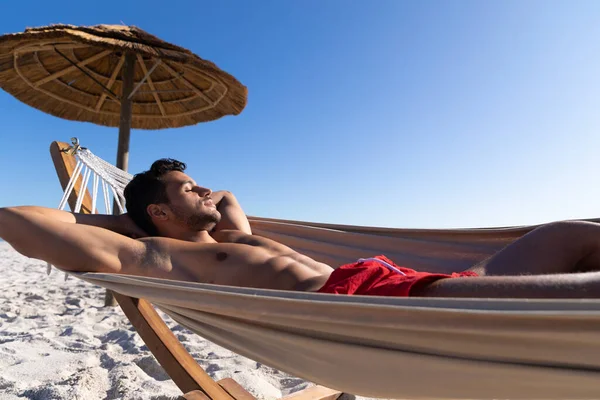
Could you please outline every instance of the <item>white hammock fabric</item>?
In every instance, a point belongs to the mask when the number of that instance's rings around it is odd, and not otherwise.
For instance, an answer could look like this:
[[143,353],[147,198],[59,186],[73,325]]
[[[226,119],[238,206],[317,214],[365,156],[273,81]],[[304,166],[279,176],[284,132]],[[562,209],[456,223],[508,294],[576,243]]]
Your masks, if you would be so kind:
[[[112,274],[73,273],[79,278],[128,296],[147,299],[187,328],[216,343],[257,361],[315,383],[356,395],[387,398],[444,399],[600,399],[600,300],[439,299],[348,296],[241,288]],[[280,241],[303,253],[336,266],[363,257],[384,253],[401,265],[443,272],[460,270],[490,255],[533,227],[462,230],[410,230],[331,225],[257,218],[250,218],[254,233]],[[119,197],[129,177],[117,172],[116,168],[85,151],[79,151],[76,157],[102,180],[109,181]],[[82,167],[84,180],[87,170]]]

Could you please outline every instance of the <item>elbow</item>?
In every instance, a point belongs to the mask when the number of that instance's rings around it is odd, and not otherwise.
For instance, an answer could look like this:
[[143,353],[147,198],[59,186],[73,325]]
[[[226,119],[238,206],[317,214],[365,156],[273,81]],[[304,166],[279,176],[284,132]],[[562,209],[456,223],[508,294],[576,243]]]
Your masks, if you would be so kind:
[[0,210],[0,237],[4,239],[6,239],[5,235],[8,230],[10,230],[9,218],[15,213],[13,208],[9,207],[1,207]]
[[30,258],[35,258],[35,255],[31,246],[27,244],[31,241],[29,240],[21,240],[22,233],[20,228],[19,230],[19,225],[22,219],[18,209],[15,207],[2,207],[0,210],[0,238],[3,239],[10,244],[13,249],[24,256]]
[[0,218],[6,218],[7,214],[10,214],[15,212],[18,208],[16,207],[0,207]]

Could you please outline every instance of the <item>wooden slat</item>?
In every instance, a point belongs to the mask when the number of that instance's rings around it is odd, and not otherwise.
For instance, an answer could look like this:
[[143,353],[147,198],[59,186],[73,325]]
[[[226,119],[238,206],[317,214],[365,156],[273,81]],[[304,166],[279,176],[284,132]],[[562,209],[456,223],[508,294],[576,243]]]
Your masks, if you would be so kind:
[[299,392],[294,393],[284,397],[280,400],[334,400],[341,396],[343,393],[339,391],[321,386],[317,385],[312,387],[307,388]]
[[81,61],[75,65],[72,65],[66,68],[56,72],[38,81],[34,82],[34,89],[46,83],[66,74],[77,70],[77,66],[81,67],[86,65],[97,60],[106,56],[112,53],[112,50],[105,50],[93,56]]
[[[144,62],[143,59],[142,55],[138,53],[137,55],[138,61],[139,62],[143,72],[145,76],[147,76],[148,85],[150,86],[152,93],[153,96],[162,115],[166,117],[166,113],[159,96],[156,92],[156,89],[151,78],[148,73],[148,71]],[[160,63],[160,60],[156,61]]]
[[202,391],[197,390],[186,393],[183,397],[183,399],[188,400],[210,400],[209,396],[208,398]]
[[16,55],[20,55],[22,53],[26,53],[44,51],[48,51],[57,49],[62,50],[78,49],[83,48],[88,48],[91,46],[87,44],[67,43],[63,43],[53,44],[53,42],[50,42],[51,44],[36,43],[36,44],[27,45],[23,47],[15,49],[14,52]]
[[222,388],[226,390],[228,394],[232,396],[236,400],[257,400],[254,396],[243,388],[240,384],[231,378],[226,378],[218,381],[218,383]]
[[[121,55],[121,56],[114,70],[113,71],[109,80],[106,87],[109,89],[111,89],[125,61],[125,55]],[[95,107],[96,111],[99,111],[107,97],[107,92],[103,91],[99,100]]]
[[[61,150],[70,148],[68,143],[54,141],[50,147],[50,153],[63,191],[66,189],[77,163],[75,157],[64,152]],[[68,200],[69,205],[72,210],[75,208],[78,194],[82,189],[82,185],[83,177],[81,176],[76,182]],[[81,210],[82,213],[91,213],[92,207],[92,198],[88,190],[84,188],[86,191],[82,205]]]
[[178,77],[182,82],[186,86],[192,90],[204,99],[210,105],[214,106],[214,101],[208,97],[205,93],[190,82],[183,76],[182,76],[165,62],[164,61],[161,65],[171,73],[173,77]]

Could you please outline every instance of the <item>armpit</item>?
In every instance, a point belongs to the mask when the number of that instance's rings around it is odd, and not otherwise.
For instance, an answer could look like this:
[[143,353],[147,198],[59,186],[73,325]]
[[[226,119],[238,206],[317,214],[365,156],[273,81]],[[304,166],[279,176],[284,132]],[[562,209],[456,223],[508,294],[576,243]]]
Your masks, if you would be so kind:
[[161,271],[168,272],[172,270],[171,259],[167,246],[156,239],[152,238],[143,241],[145,248],[139,264],[142,273],[151,275],[152,271]]

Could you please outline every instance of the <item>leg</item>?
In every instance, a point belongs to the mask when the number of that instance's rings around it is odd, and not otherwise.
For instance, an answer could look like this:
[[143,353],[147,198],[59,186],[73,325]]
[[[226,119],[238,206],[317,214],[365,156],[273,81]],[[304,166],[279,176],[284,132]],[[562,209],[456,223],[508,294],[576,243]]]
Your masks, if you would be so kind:
[[477,298],[600,298],[600,272],[542,275],[518,276],[495,276],[452,278],[442,279],[411,292],[412,296],[428,297]]
[[511,244],[493,256],[470,269],[478,273],[481,277],[442,279],[419,289],[411,294],[415,296],[432,297],[510,298],[600,298],[600,242],[600,224],[581,222],[559,222],[546,225],[534,230]]
[[474,266],[469,270],[476,272],[481,276],[508,275],[525,275],[556,274],[580,272],[600,271],[600,224],[577,221],[564,221],[541,226],[520,238],[486,260]]

